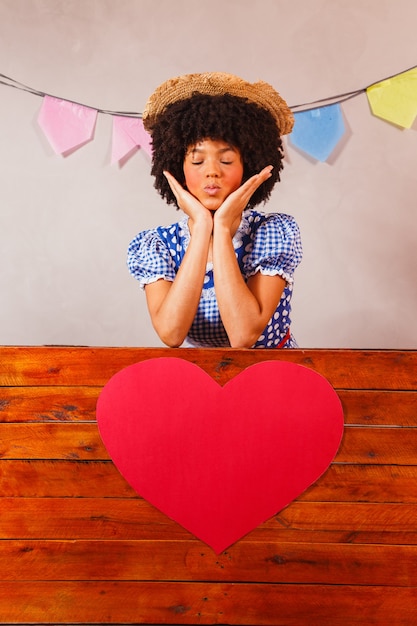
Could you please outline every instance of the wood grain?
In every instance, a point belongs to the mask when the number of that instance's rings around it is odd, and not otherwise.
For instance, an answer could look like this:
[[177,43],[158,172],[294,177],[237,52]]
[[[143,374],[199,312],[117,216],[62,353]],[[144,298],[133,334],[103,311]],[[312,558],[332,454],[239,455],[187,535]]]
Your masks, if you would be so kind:
[[[344,625],[411,626],[417,622],[417,351],[303,350],[202,350],[130,348],[26,347],[0,346],[0,624],[226,624],[254,626],[335,626]],[[341,447],[329,469],[292,503],[219,555],[135,493],[115,468],[101,440],[95,419],[95,406],[102,387],[119,369],[148,358],[184,358],[198,365],[222,385],[245,368],[265,360],[285,360],[311,368],[326,377],[335,388],[343,405],[345,426]]]
[[[42,459],[109,460],[109,455],[102,441],[96,423],[79,423],[75,426],[60,423],[34,424],[8,424],[0,424],[0,459]],[[340,463],[381,464],[412,465],[416,463],[417,449],[417,428],[373,427],[375,428],[345,427],[342,442],[334,461]]]
[[[65,423],[77,421],[95,421],[96,403],[102,387],[58,387],[35,387],[0,387],[0,423],[41,422]],[[417,426],[417,391],[345,390],[340,388],[337,392],[343,406],[345,423],[351,425],[358,425]]]
[[77,541],[54,541],[38,540],[10,541],[0,546],[0,581],[14,581],[25,580],[29,572],[31,581],[82,580],[149,581],[201,581],[203,577],[208,581],[277,582],[291,584],[297,583],[355,585],[410,586],[417,576],[417,546],[377,546],[331,543],[321,543],[314,545],[307,543],[284,543],[252,541],[239,542],[220,555],[216,555],[210,550],[205,550],[197,540],[172,541],[162,539],[158,541],[99,541],[95,540]]
[[[53,497],[104,498],[140,498],[120,474],[111,461],[37,460],[26,460],[0,460],[0,492],[3,497]],[[320,479],[299,496],[298,500],[303,501],[358,502],[417,503],[417,465],[367,465],[338,463],[334,462]]]
[[[91,539],[96,538],[122,540],[165,539],[169,536],[179,539],[190,539],[190,533],[142,499],[96,498],[3,498],[1,504],[0,537],[10,539],[36,538],[57,539]],[[378,537],[376,543],[386,543],[392,540],[392,536],[405,530],[409,533],[417,534],[417,504],[305,502],[297,500],[250,533],[250,539],[290,541],[287,536],[297,537],[297,540],[314,541],[314,533],[331,533],[326,541],[342,540],[350,544],[352,536],[359,537],[366,533],[368,544],[373,533]]]
[[415,588],[398,587],[303,584],[296,585],[274,584],[201,582],[191,584],[184,582],[140,582],[88,581],[78,582],[58,581],[53,583],[24,581],[20,583],[3,583],[2,588],[4,600],[0,600],[0,623],[75,624],[218,624],[270,626],[337,626],[370,625],[411,626],[417,622],[417,606],[415,602]]
[[273,360],[283,360],[300,364],[319,372],[337,389],[417,390],[417,351],[392,351],[388,350],[374,351],[348,350],[279,350],[198,349],[132,348],[44,347],[6,347],[1,347],[0,374],[0,386],[103,386],[115,373],[131,364],[152,358],[182,358],[198,365],[221,384],[235,376],[243,369],[260,361]]

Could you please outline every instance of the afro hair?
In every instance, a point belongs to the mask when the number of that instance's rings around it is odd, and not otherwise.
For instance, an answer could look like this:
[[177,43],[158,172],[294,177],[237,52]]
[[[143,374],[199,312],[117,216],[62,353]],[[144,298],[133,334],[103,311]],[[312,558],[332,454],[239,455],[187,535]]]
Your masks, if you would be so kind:
[[252,208],[267,201],[276,182],[280,180],[280,172],[283,167],[283,148],[278,128],[271,112],[244,98],[227,94],[214,96],[196,93],[190,98],[175,102],[167,107],[159,116],[151,128],[153,157],[151,174],[155,177],[154,186],[168,204],[178,204],[163,172],[168,171],[177,179],[180,184],[185,185],[183,168],[184,160],[189,148],[207,139],[224,141],[239,150],[243,164],[243,182],[259,172],[268,165],[273,165],[272,176],[257,189],[249,200],[248,207]]

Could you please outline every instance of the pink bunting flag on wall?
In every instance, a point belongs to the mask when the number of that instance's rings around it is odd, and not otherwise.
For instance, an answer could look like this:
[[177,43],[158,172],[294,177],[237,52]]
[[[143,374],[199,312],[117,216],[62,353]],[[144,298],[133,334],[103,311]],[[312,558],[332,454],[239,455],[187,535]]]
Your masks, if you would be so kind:
[[139,148],[143,149],[151,157],[151,140],[150,136],[144,128],[142,119],[125,116],[113,116],[112,148],[111,163],[113,164],[128,156],[133,151]]
[[97,110],[70,101],[59,99],[49,96],[44,96],[42,106],[38,118],[38,123],[56,154],[64,154],[84,144],[93,138],[94,131],[97,115]]

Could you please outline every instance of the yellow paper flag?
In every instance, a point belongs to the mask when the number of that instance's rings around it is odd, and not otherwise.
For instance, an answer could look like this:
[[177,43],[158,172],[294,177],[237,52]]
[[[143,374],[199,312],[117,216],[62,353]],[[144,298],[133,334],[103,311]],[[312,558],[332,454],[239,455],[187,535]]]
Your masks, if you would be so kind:
[[395,124],[405,128],[411,127],[417,114],[417,68],[414,68],[379,83],[376,83],[367,88],[367,95],[373,114]]

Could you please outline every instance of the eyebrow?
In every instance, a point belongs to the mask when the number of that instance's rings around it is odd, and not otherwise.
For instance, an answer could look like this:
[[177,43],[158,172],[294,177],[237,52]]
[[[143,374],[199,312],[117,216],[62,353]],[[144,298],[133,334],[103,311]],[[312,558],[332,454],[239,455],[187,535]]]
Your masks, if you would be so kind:
[[[237,153],[237,150],[232,146],[227,146],[227,147],[219,149],[218,152],[220,153],[224,153],[230,151],[234,151],[232,152]],[[189,151],[188,154],[200,153],[204,153],[206,150],[203,148],[195,147]]]

